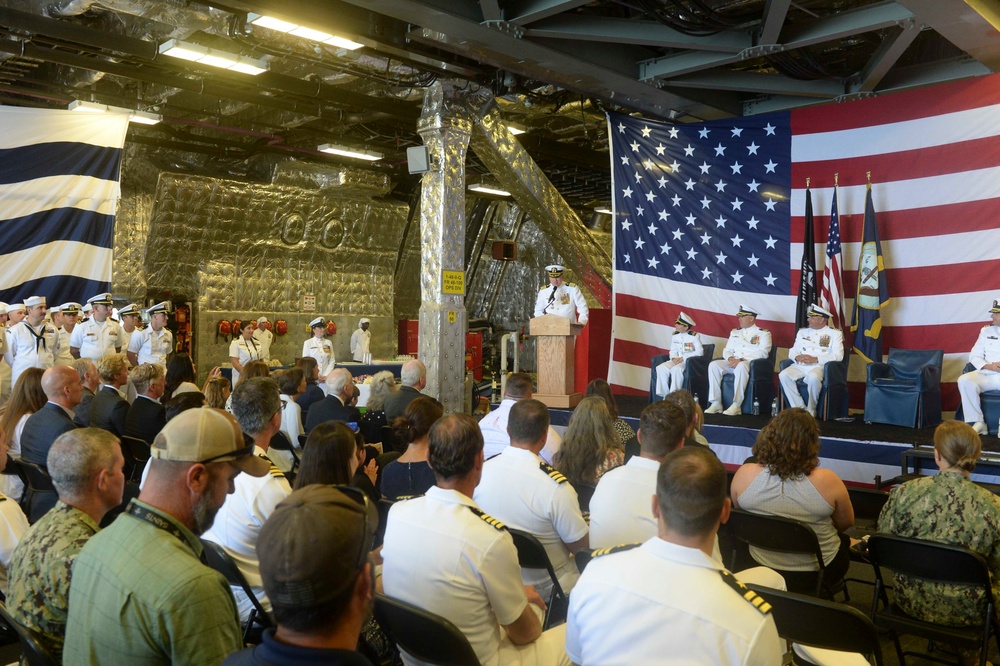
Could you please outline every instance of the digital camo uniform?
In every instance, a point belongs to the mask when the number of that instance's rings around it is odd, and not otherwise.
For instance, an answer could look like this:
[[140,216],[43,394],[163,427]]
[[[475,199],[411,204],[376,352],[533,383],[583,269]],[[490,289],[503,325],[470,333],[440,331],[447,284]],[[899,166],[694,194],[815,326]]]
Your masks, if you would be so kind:
[[[568,319],[573,323],[579,323],[584,326],[589,320],[589,308],[583,295],[579,288],[575,285],[562,282],[561,277],[565,269],[561,266],[556,264],[545,267],[550,278],[550,284],[541,286],[536,300],[534,312],[535,317],[551,314],[557,315]],[[558,285],[551,283],[552,280],[559,281]]]
[[[798,329],[795,340],[787,355],[794,363],[779,373],[779,381],[786,398],[792,407],[805,408],[814,416],[823,380],[825,363],[843,361],[844,349],[843,331],[825,325],[817,330],[810,327]],[[808,315],[812,317],[824,316],[829,322],[830,312],[814,304],[810,309]],[[803,379],[808,389],[808,404],[804,403],[796,385],[797,379]],[[798,363],[794,360],[799,354],[817,357],[817,364]]]
[[[702,356],[704,352],[700,335],[692,330],[695,325],[694,321],[687,313],[681,312],[674,323],[688,327],[685,331],[676,330],[672,335],[669,354],[670,360],[657,366],[655,370],[657,379],[656,392],[657,396],[664,396],[683,387],[683,376],[688,358]],[[681,359],[681,363],[675,363],[674,359]]]
[[[771,334],[768,330],[758,327],[755,323],[746,328],[736,328],[732,330],[721,358],[709,364],[709,399],[710,405],[705,413],[717,413],[722,410],[721,381],[723,374],[734,373],[734,397],[732,405],[725,411],[726,415],[740,415],[745,391],[749,378],[750,366],[749,361],[768,357],[772,344]],[[752,315],[756,317],[758,313],[741,305],[737,316]],[[728,367],[727,360],[731,357],[745,359],[734,368]]]
[[29,529],[15,551],[10,566],[10,583],[7,595],[7,608],[14,618],[36,632],[39,639],[57,659],[61,658],[65,633],[72,564],[83,546],[99,529],[97,523],[84,512],[60,501]]
[[[913,480],[892,490],[879,518],[877,531],[900,536],[929,540],[967,547],[985,556],[991,575],[994,595],[1000,595],[1000,499],[966,478],[962,473],[949,471]],[[959,623],[976,624],[981,616],[984,601],[982,595],[963,587],[896,576],[894,596],[902,610],[924,621],[954,625]]]
[[965,421],[971,423],[979,435],[986,435],[988,430],[985,423],[980,400],[980,394],[985,391],[1000,390],[1000,373],[983,368],[987,364],[1000,362],[1000,301],[995,300],[990,311],[994,323],[983,327],[975,344],[970,352],[969,361],[975,367],[974,371],[962,375],[956,380],[961,397],[963,412]]

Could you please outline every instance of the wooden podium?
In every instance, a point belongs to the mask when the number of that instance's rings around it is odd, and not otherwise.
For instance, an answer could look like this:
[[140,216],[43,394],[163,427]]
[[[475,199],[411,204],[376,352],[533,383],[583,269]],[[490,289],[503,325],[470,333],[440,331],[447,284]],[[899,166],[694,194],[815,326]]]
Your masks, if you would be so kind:
[[561,408],[574,408],[583,397],[582,393],[574,392],[575,377],[574,354],[575,338],[583,328],[580,324],[572,324],[569,319],[557,315],[549,314],[531,319],[529,323],[529,334],[536,338],[538,390],[533,397],[550,407]]

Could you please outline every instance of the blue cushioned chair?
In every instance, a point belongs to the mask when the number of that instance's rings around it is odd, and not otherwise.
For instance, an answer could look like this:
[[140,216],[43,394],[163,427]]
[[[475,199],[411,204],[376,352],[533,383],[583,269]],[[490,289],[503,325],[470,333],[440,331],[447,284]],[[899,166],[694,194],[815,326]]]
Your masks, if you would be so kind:
[[[761,414],[769,414],[775,394],[775,365],[777,350],[777,346],[773,344],[768,359],[757,359],[750,362],[749,378],[742,407],[742,414],[752,414],[752,407],[755,396],[758,400]],[[727,408],[732,404],[734,396],[734,384],[735,378],[732,373],[722,375],[721,388],[723,407]]]
[[[1000,423],[1000,391],[985,391],[980,394],[981,407],[984,415],[984,420],[989,430],[989,434],[994,436],[998,435],[998,423]],[[964,410],[960,400],[956,413],[955,420],[964,421]],[[967,363],[962,372],[964,374],[976,370],[972,363]]]
[[[823,379],[820,392],[817,399],[817,418],[824,420],[830,420],[849,416],[849,399],[847,377],[851,354],[845,353],[843,360],[839,362],[829,362],[824,365]],[[803,400],[808,404],[808,391],[804,380],[800,379],[795,383]],[[789,407],[788,402],[779,384],[778,391],[780,408],[785,409]],[[793,359],[784,359],[779,365],[779,371],[785,369],[793,363]]]
[[[687,360],[683,377],[683,388],[691,392],[703,406],[707,406],[708,380],[707,367],[714,353],[715,343],[703,344],[703,355],[699,357],[692,357]],[[653,357],[651,363],[651,375],[649,397],[649,403],[655,402],[658,398],[655,391],[656,385],[656,378],[655,367],[669,360],[669,354],[658,354]]]
[[941,388],[940,384],[944,350],[909,350],[896,348],[889,351],[888,363],[873,362],[868,365],[865,402],[865,421],[919,428],[935,426],[941,422]]

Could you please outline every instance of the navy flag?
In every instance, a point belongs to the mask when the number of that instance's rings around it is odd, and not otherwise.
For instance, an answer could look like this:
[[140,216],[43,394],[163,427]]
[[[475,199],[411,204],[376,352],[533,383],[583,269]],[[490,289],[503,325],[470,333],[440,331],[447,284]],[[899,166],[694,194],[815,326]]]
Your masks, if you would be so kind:
[[817,292],[816,287],[816,268],[813,213],[811,192],[807,186],[805,197],[805,233],[803,243],[803,253],[801,265],[799,294],[796,309],[796,327],[803,328],[808,327],[808,312],[811,306],[816,303]]
[[871,185],[869,182],[866,193],[863,239],[859,260],[858,283],[851,329],[854,333],[854,351],[867,362],[882,361],[882,332],[881,309],[890,301],[886,280],[886,269],[880,244],[877,224],[872,197]]

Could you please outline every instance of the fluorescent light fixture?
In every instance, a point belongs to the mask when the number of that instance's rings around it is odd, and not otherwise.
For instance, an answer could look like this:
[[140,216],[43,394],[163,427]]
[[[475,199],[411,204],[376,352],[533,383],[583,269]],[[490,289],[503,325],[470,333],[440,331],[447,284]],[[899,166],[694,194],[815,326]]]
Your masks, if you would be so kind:
[[519,135],[527,132],[527,129],[522,125],[515,123],[507,123],[507,127],[509,132],[514,135]]
[[374,161],[381,160],[384,156],[382,153],[363,149],[351,148],[346,146],[334,144],[323,144],[318,147],[319,151],[340,156],[370,161]]
[[602,206],[595,207],[594,210],[596,213],[603,214],[612,215],[613,211],[609,207],[605,205],[600,205]]
[[290,34],[299,37],[326,44],[347,50],[356,50],[362,48],[364,45],[345,38],[289,22],[255,13],[248,13],[247,22],[255,26],[266,28]]
[[468,190],[484,194],[489,194],[499,196],[511,196],[510,192],[499,188],[498,186],[490,185],[482,183],[473,183],[468,185]]
[[253,75],[258,75],[268,70],[268,63],[262,60],[239,55],[193,43],[171,39],[159,46],[159,53],[164,55],[237,72]]
[[80,100],[74,100],[66,107],[71,111],[93,113],[117,113],[128,114],[130,122],[149,125],[154,125],[162,121],[162,115],[152,113]]

